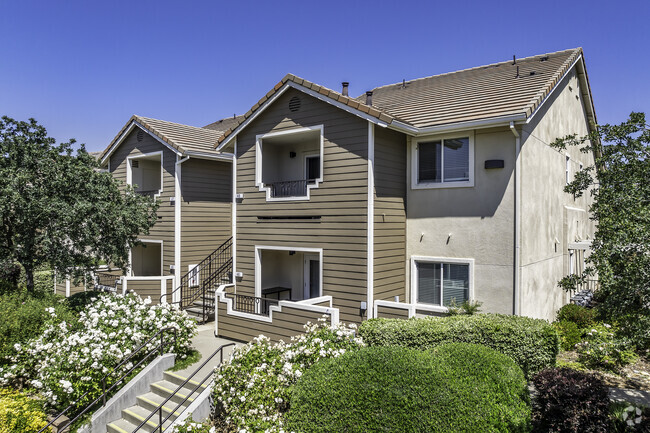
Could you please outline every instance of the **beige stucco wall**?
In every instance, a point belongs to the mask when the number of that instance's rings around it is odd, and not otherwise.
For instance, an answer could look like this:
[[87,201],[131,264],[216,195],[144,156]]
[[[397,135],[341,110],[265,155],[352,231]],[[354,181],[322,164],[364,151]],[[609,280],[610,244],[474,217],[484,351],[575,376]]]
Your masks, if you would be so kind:
[[521,314],[534,317],[552,320],[557,310],[568,301],[568,295],[556,285],[558,280],[568,273],[568,243],[593,238],[594,223],[589,220],[588,207],[591,200],[589,194],[577,199],[562,191],[565,184],[565,156],[570,156],[570,178],[572,179],[580,164],[587,166],[593,163],[592,155],[579,152],[576,147],[561,151],[548,146],[557,138],[571,134],[586,135],[588,131],[587,120],[576,74],[572,72],[567,75],[535,116],[533,122],[522,127],[521,174],[522,207],[521,212],[522,240],[521,245]]
[[[513,313],[513,230],[514,194],[513,174],[515,159],[515,137],[507,128],[474,131],[474,186],[458,188],[413,189],[411,184],[412,146],[408,145],[407,228],[406,280],[407,293],[411,294],[410,269],[412,256],[424,256],[446,258],[465,258],[474,260],[473,298],[483,303],[483,311],[498,313]],[[504,159],[504,169],[484,169],[484,161],[491,159]],[[467,134],[459,133],[459,137]]]

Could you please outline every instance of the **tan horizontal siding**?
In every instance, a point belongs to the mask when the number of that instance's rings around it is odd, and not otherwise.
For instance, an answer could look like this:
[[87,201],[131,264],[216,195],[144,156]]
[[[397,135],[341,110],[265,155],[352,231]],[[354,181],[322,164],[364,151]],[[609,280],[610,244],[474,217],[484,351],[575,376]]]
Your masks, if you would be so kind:
[[[331,295],[334,299],[334,307],[341,307],[341,320],[359,322],[359,303],[366,298],[367,218],[367,122],[300,92],[290,89],[283,94],[237,136],[237,192],[245,194],[243,201],[237,205],[237,271],[244,273],[244,279],[236,285],[239,293],[254,294],[254,251],[256,245],[319,248],[323,248],[323,295]],[[260,192],[255,183],[255,136],[269,132],[323,124],[324,132],[323,181],[318,188],[310,190],[310,201],[266,202],[266,192]],[[275,217],[298,216],[320,216],[320,220],[261,220],[257,217]],[[301,99],[301,110],[292,113],[288,108],[288,102],[293,96]]]
[[386,306],[378,306],[377,311],[377,318],[398,319],[408,319],[408,309],[395,308]]
[[274,341],[278,341],[282,340],[288,342],[292,336],[303,333],[305,324],[309,322],[316,323],[320,317],[324,317],[320,313],[310,312],[298,309],[286,307],[282,307],[282,312],[273,312],[273,323],[259,321],[227,314],[227,309],[226,304],[222,302],[218,302],[218,310],[217,314],[218,328],[218,334],[220,337],[245,341],[249,341],[262,334]]
[[136,127],[115,151],[109,159],[110,170],[114,177],[125,183],[127,179],[127,157],[162,151],[163,165],[163,190],[159,198],[161,204],[157,213],[157,222],[151,229],[149,235],[141,235],[140,239],[162,240],[163,270],[163,275],[169,275],[170,266],[174,264],[174,205],[169,201],[175,194],[175,171],[176,153],[145,132],[142,141],[137,142],[137,131],[140,129]]
[[405,208],[406,192],[406,138],[403,134],[381,128],[375,128],[375,193],[374,216],[374,284],[373,291],[375,300],[393,300],[395,296],[399,296],[402,301],[406,299],[405,263],[406,257],[406,212]]
[[136,281],[128,281],[127,290],[136,292],[143,299],[150,297],[153,304],[159,304],[161,295],[161,282],[154,280],[144,280],[140,281],[134,280]]
[[181,217],[181,276],[189,270],[189,265],[194,265],[199,263],[231,236],[232,228],[232,202],[232,165],[228,162],[197,159],[191,159],[182,164],[181,175],[181,192],[182,196]]

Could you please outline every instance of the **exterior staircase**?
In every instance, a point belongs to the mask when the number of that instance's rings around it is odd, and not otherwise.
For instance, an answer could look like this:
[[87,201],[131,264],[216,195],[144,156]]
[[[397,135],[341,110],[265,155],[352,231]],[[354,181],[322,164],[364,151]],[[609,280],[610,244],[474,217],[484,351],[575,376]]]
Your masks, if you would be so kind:
[[[161,381],[155,382],[150,385],[150,391],[137,397],[137,404],[122,411],[122,418],[107,424],[107,433],[130,433],[136,430],[139,425],[169,397],[173,397],[163,406],[163,420],[174,410],[168,421],[163,423],[163,429],[168,427],[194,400],[200,392],[195,392],[184,404],[177,408],[178,404],[182,402],[199,383],[191,380],[186,385],[174,394],[175,390],[186,381],[186,378],[172,372],[166,371]],[[159,414],[154,414],[139,431],[144,432],[151,432],[158,431],[159,421]],[[201,392],[207,385],[201,385]]]
[[171,299],[179,299],[172,302],[178,304],[182,310],[186,311],[200,323],[204,323],[214,320],[215,308],[215,291],[220,285],[231,283],[233,279],[232,241],[232,236],[204,259],[194,268],[181,277],[180,284],[171,294]]

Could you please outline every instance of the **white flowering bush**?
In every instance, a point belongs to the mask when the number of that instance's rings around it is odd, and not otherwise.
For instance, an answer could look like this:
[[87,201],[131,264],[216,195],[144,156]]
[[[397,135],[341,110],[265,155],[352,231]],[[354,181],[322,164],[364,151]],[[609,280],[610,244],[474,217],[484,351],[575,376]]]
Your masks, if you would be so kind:
[[[160,343],[159,337],[147,344],[147,349],[117,369],[118,364],[160,330],[173,327],[176,331],[176,340],[173,344],[172,331],[163,338],[171,343],[164,351],[176,353],[177,358],[184,359],[191,348],[191,339],[197,332],[197,323],[177,307],[168,304],[152,305],[150,298],[142,299],[137,294],[119,295],[105,294],[91,300],[85,311],[81,312],[78,321],[74,323],[59,321],[53,308],[48,308],[51,318],[42,335],[22,346],[16,345],[17,355],[12,359],[13,365],[4,369],[0,368],[0,385],[21,383],[30,385],[40,391],[49,406],[56,409],[63,409],[83,395],[87,391],[91,391],[78,408],[82,407],[102,394],[102,377],[111,372],[106,381],[107,388],[141,360],[146,353]],[[145,361],[140,368],[155,358],[155,353]]]
[[324,323],[325,319],[319,319],[319,324],[305,324],[305,333],[291,339],[289,343],[273,343],[266,337],[262,335],[254,339],[251,343],[234,350],[231,359],[225,361],[215,372],[215,384],[213,395],[216,406],[216,416],[231,429],[241,433],[252,432],[283,432],[283,414],[288,410],[291,388],[308,368],[321,359],[337,357],[348,351],[364,346],[362,339],[355,336],[355,325],[343,325],[330,326]]
[[185,421],[173,427],[172,433],[216,433],[217,429],[208,422],[204,422],[200,423],[194,422],[190,416]]
[[578,354],[578,361],[590,368],[600,368],[616,372],[622,367],[635,361],[637,357],[633,349],[634,346],[627,340],[617,337],[616,332],[616,328],[608,324],[596,324],[587,330],[582,341],[575,346]]

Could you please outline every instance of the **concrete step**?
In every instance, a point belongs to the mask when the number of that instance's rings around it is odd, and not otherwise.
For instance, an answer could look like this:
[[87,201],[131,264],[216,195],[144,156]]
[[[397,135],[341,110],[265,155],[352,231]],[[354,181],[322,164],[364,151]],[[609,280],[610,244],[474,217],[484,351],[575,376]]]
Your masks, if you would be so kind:
[[[137,427],[141,423],[135,424],[130,422],[123,419],[120,419],[107,424],[107,433],[132,433]],[[154,429],[149,429],[146,427],[140,430],[150,433]]]
[[[164,371],[164,379],[178,386],[184,383],[187,377],[182,376],[170,371]],[[200,383],[194,380],[190,380],[185,388],[193,389]],[[203,389],[207,388],[206,383],[200,386]]]
[[[191,391],[185,388],[183,388],[174,394],[174,391],[179,387],[173,383],[166,380],[162,380],[151,384],[150,388],[152,392],[166,398],[173,395],[170,401],[174,402],[176,404],[183,402],[188,395]],[[192,403],[197,395],[196,393],[187,399],[187,403]]]
[[[152,412],[152,411],[136,405],[123,410],[122,411],[122,419],[136,426],[140,425]],[[141,429],[148,432],[154,431],[159,426],[159,415],[157,414],[151,417]],[[169,420],[163,423],[163,429],[172,424],[173,420]]]
[[[137,397],[137,405],[145,409],[150,413],[153,411],[157,411],[159,407],[167,398],[152,392],[147,393]],[[162,406],[163,415],[163,419],[170,415],[169,420],[173,421],[182,414],[182,412],[190,405],[187,403],[180,406],[176,403],[169,401]],[[157,420],[158,415],[154,415]]]

